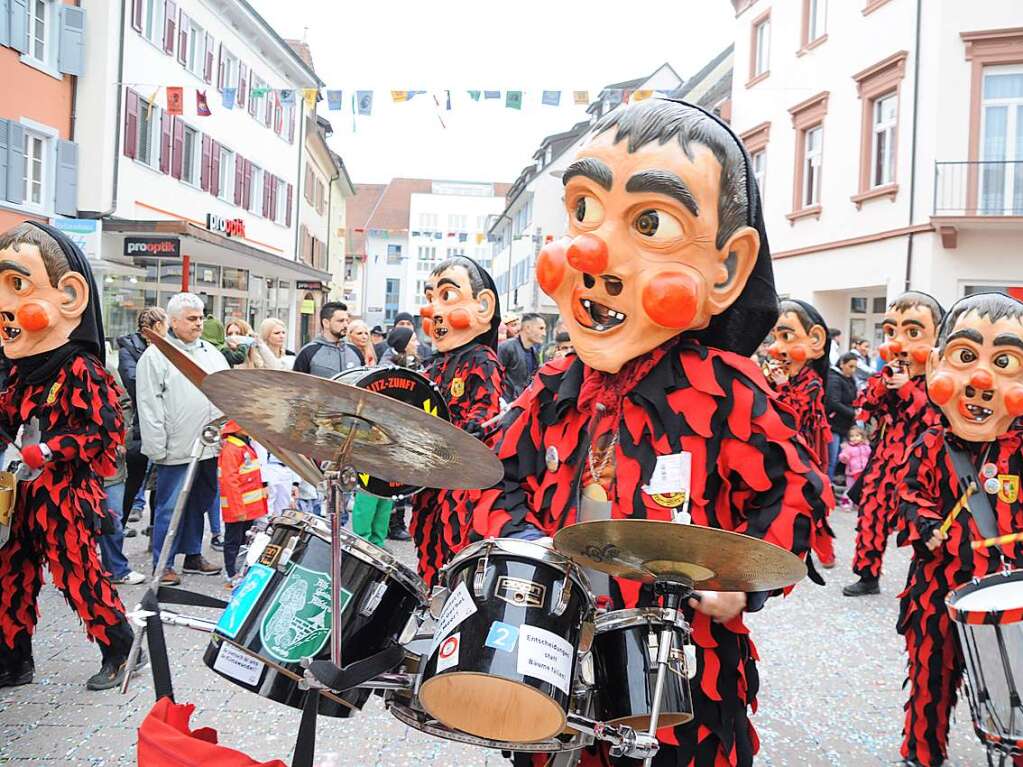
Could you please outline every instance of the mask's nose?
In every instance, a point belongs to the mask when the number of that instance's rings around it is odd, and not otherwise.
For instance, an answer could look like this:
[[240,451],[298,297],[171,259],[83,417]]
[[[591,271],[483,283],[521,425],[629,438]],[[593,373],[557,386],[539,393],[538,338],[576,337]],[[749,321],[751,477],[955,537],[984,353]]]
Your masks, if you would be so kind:
[[971,374],[970,382],[974,387],[983,391],[993,388],[993,379],[990,373],[983,369],[978,369]]
[[595,235],[587,233],[574,238],[566,251],[566,259],[572,267],[584,273],[596,276],[608,271],[609,255],[607,245],[604,240]]

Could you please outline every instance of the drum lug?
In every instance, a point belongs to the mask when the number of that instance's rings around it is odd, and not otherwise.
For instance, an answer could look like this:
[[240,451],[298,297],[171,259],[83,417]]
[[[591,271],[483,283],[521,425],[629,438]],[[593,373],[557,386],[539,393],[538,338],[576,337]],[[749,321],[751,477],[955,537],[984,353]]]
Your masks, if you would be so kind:
[[686,643],[683,648],[683,667],[685,672],[685,676],[690,680],[694,679],[697,673],[697,662],[695,645],[690,643]]
[[283,569],[289,562],[299,541],[300,536],[294,534],[289,540],[282,550],[279,556],[276,564],[279,569]]
[[360,608],[359,613],[364,616],[369,617],[375,612],[381,601],[387,589],[387,581],[380,581],[367,596]]
[[647,636],[647,647],[649,660],[652,666],[656,664],[657,660],[659,645],[659,638],[656,631],[651,630]]
[[478,561],[473,579],[473,592],[477,600],[482,600],[484,597],[484,588],[486,575],[489,564],[489,548],[484,558]]
[[432,590],[429,599],[429,613],[435,620],[440,618],[444,607],[450,594],[450,590],[446,586],[435,585]]
[[563,585],[557,602],[553,607],[553,611],[556,616],[561,616],[568,607],[572,593],[572,579],[567,577],[562,581]]

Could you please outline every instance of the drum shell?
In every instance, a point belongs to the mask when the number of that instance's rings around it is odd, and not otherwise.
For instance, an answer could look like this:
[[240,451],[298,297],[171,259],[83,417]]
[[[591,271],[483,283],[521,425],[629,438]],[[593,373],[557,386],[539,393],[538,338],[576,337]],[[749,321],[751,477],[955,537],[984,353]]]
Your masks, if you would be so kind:
[[[297,522],[304,514],[274,519],[268,531],[271,537],[260,561],[273,569],[273,574],[233,638],[222,636],[216,630],[204,655],[206,665],[231,682],[271,700],[300,709],[308,693],[297,686],[305,671],[299,663],[275,659],[264,646],[260,628],[294,564],[325,575],[329,581],[331,553],[329,534]],[[354,553],[351,547],[355,542],[361,549],[372,546],[342,530],[341,586],[352,594],[342,613],[342,663],[346,665],[365,658],[396,642],[415,611],[423,605],[424,597],[409,585],[389,576],[381,563],[372,564]],[[258,682],[250,684],[214,668],[222,642],[229,642],[265,663]],[[319,709],[321,715],[339,717],[348,716],[365,703],[371,693],[368,689],[348,691],[341,696],[351,707],[333,700],[330,694],[322,694]],[[314,657],[318,660],[330,660],[329,632],[327,640]],[[379,602],[368,616],[360,610],[379,597]],[[283,554],[291,548],[290,558]]]

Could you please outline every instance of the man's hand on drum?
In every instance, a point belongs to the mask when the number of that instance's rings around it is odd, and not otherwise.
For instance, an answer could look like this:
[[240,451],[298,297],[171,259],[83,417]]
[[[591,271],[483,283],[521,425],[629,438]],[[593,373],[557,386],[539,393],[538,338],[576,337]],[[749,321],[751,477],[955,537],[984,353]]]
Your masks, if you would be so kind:
[[720,623],[727,623],[741,613],[747,605],[747,595],[743,592],[729,592],[695,591],[694,596],[689,599],[690,606]]
[[948,534],[942,531],[940,527],[937,527],[933,532],[926,544],[927,549],[932,552],[941,546],[948,538]]

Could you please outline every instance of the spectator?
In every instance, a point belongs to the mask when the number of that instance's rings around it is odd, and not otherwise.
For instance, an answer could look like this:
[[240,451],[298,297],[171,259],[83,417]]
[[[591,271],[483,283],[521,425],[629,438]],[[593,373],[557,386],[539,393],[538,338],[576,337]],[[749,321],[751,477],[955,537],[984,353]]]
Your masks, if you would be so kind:
[[388,347],[380,361],[381,365],[394,365],[409,368],[419,367],[417,354],[418,346],[418,340],[414,331],[406,327],[396,327],[388,335],[387,341]]
[[861,337],[853,337],[851,343],[851,352],[857,355],[856,381],[858,389],[862,389],[866,384],[867,380],[873,375],[875,371],[870,360],[870,341]]
[[254,335],[251,326],[244,320],[237,318],[231,318],[225,327],[225,336],[223,344],[219,347],[231,367],[244,366]]
[[839,348],[842,331],[837,328],[828,328],[828,334],[831,341],[829,365],[837,366],[841,353]]
[[286,349],[287,332],[285,324],[281,320],[274,318],[267,318],[259,325],[259,337],[279,363],[279,369],[292,369],[295,361],[295,355]]
[[104,490],[106,495],[105,506],[106,515],[102,521],[101,534],[97,537],[103,567],[110,573],[112,583],[116,585],[138,585],[146,580],[144,575],[132,570],[123,552],[124,531],[122,525],[124,502],[125,481],[127,474],[124,448],[118,448],[117,470],[116,474],[104,480]]
[[519,335],[521,328],[521,320],[518,314],[512,313],[508,313],[504,315],[503,322],[505,326],[507,337],[507,339],[511,339]]
[[227,580],[225,586],[232,589],[237,582],[237,559],[246,534],[257,520],[268,515],[267,490],[258,454],[249,435],[233,420],[229,420],[221,429],[221,448],[217,461],[223,515],[225,524],[224,567]]
[[837,366],[831,368],[828,372],[825,407],[832,432],[832,440],[829,446],[829,457],[828,474],[830,479],[834,479],[837,467],[839,453],[843,435],[848,433],[854,422],[856,411],[853,405],[857,392],[855,377],[858,358],[853,352],[847,352],[840,357]]
[[[137,371],[137,392],[143,452],[156,464],[156,504],[152,544],[154,570],[168,529],[173,509],[182,486],[195,444],[204,426],[219,416],[219,412],[199,390],[171,365],[157,347],[149,347],[139,360]],[[203,447],[172,554],[185,554],[183,572],[215,576],[222,570],[202,557],[204,516],[218,497],[215,449]],[[209,373],[227,369],[227,359],[210,343],[199,338],[203,328],[203,303],[199,297],[190,293],[180,293],[170,299],[167,309],[171,330],[168,339]],[[159,581],[164,585],[177,585],[181,581],[173,566],[173,555]]]
[[498,327],[497,335],[497,339],[498,345],[502,344],[508,339],[507,326],[502,322]]
[[543,343],[546,336],[546,324],[542,316],[531,313],[523,316],[518,336],[507,339],[499,348],[498,357],[505,370],[506,395],[509,401],[514,400],[528,385],[539,367],[538,345]]
[[371,343],[373,344],[377,359],[381,360],[389,347],[383,329],[380,325],[374,325],[370,332]]
[[201,339],[211,344],[219,350],[224,346],[225,338],[225,331],[224,324],[211,315],[207,315],[203,322],[203,327]]
[[[865,469],[871,455],[871,447],[867,441],[865,431],[858,426],[854,426],[849,430],[847,443],[843,445],[839,455],[839,461],[845,465],[846,484],[847,488],[851,488],[859,478]],[[849,509],[853,506],[847,491],[842,498],[840,504],[843,509]]]
[[345,341],[349,323],[347,305],[340,302],[327,302],[322,307],[319,314],[321,333],[318,337],[303,347],[297,355],[294,366],[295,371],[327,378],[332,378],[347,369],[360,366],[361,362],[357,354]]
[[406,327],[415,331],[415,328],[412,315],[407,312],[398,312],[395,317],[394,327]]
[[554,359],[560,359],[570,354],[574,353],[574,348],[569,334],[565,331],[561,331],[556,334],[555,341]]
[[363,365],[370,366],[375,366],[377,363],[377,357],[372,343],[370,339],[370,331],[368,325],[362,320],[355,320],[350,323],[348,331],[349,344],[355,351],[358,355]]

